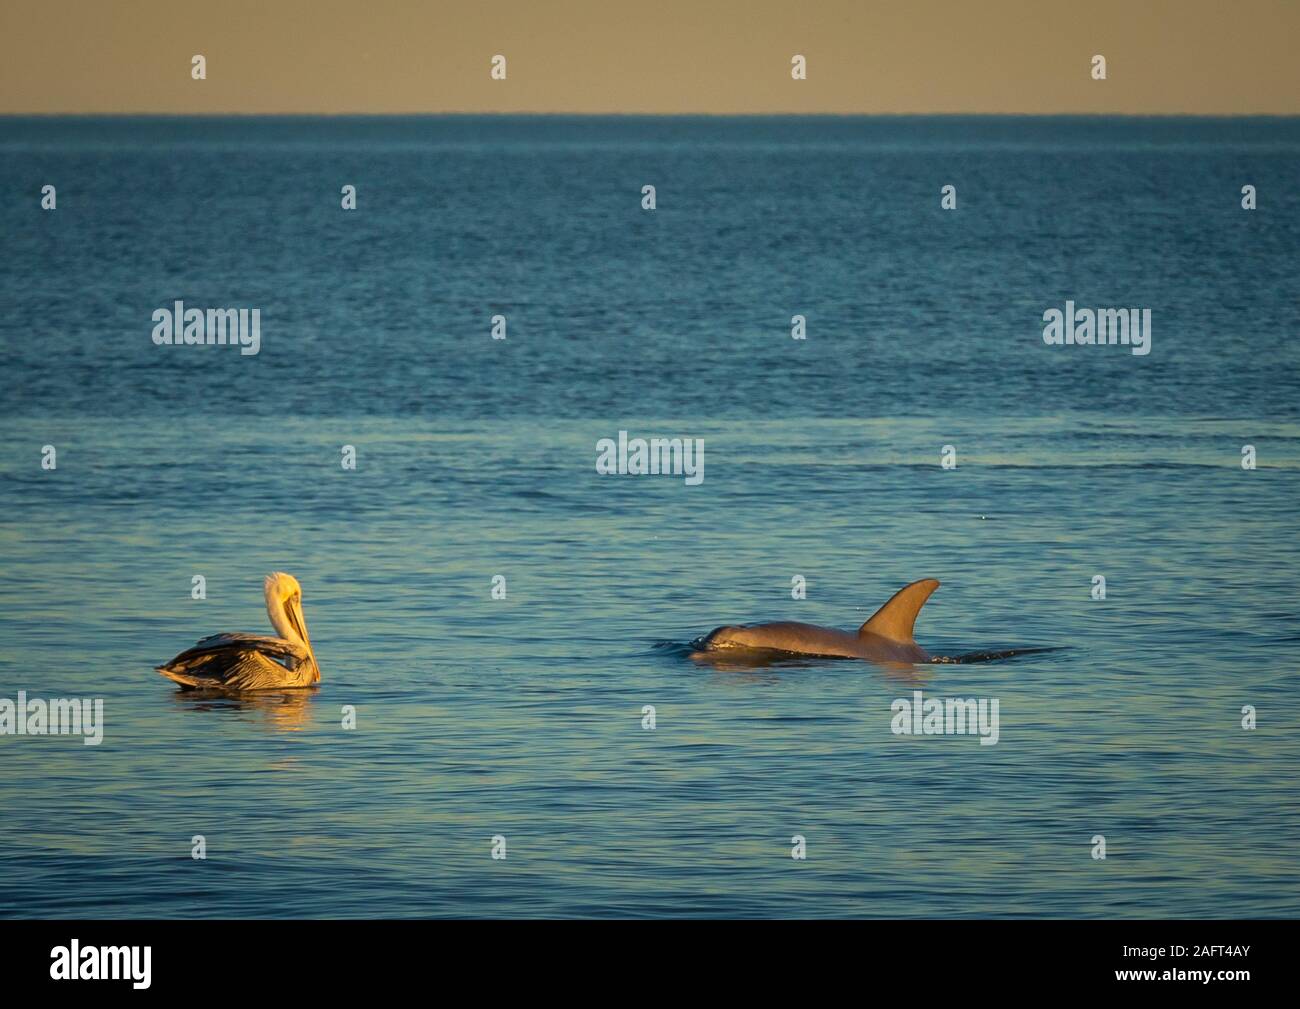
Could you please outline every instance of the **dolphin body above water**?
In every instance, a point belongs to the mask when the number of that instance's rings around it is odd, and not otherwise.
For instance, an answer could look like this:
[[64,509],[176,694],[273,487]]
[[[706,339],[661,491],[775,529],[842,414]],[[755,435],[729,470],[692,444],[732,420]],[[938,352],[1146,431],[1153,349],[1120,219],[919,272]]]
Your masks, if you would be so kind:
[[934,659],[916,643],[913,636],[915,620],[923,605],[941,583],[935,579],[921,579],[901,589],[855,632],[846,631],[798,622],[775,622],[719,627],[697,641],[695,658],[720,657],[719,653],[750,652],[780,652],[808,656],[864,659],[881,663],[927,663],[944,659]]

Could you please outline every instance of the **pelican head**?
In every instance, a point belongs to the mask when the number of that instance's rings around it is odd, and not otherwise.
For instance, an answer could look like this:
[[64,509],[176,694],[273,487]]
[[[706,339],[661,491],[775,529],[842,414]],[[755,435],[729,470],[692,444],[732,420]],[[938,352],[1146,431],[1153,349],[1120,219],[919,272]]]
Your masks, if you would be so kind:
[[273,572],[265,578],[264,584],[266,604],[270,621],[280,637],[301,643],[308,651],[313,669],[313,682],[320,682],[320,672],[307,630],[302,607],[302,591],[299,582],[291,575],[281,572]]

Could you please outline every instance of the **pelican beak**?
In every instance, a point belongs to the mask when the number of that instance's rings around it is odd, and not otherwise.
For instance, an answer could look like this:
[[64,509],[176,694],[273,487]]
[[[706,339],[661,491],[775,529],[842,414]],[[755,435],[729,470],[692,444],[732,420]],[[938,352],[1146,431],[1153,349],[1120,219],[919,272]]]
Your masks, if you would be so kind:
[[313,648],[306,627],[305,619],[301,607],[301,596],[296,593],[285,600],[284,606],[286,617],[295,631],[306,646],[312,662],[315,682],[320,682],[320,671]]

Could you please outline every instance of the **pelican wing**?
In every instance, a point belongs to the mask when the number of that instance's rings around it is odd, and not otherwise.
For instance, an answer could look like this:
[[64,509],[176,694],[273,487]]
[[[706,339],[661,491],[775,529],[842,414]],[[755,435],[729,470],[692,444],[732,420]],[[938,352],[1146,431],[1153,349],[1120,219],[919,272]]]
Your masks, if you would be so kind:
[[300,644],[276,637],[244,633],[226,633],[205,638],[164,665],[156,667],[160,673],[185,687],[236,690],[252,690],[307,686],[315,680],[308,650]]
[[278,637],[241,632],[229,632],[203,638],[182,655],[188,655],[201,652],[222,651],[233,648],[240,649],[250,649],[272,657],[288,660],[293,664],[306,660],[310,653],[302,644]]

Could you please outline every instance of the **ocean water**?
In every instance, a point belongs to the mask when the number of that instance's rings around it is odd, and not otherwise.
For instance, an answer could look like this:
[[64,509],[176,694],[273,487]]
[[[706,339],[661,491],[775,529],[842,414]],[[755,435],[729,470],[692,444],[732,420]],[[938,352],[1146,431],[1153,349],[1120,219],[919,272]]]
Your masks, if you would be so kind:
[[[1300,496],[1300,121],[1288,120],[991,119],[0,119],[0,696],[102,698],[104,739],[0,735],[0,916],[621,916],[1292,917],[1300,912],[1300,619],[1296,506]],[[992,662],[893,669],[827,659],[730,670],[692,662],[686,642],[722,623],[784,618],[854,628],[902,584],[926,576],[944,582],[919,617],[916,639],[936,655],[1032,646],[1055,650]],[[324,681],[315,691],[222,700],[181,695],[151,668],[210,632],[267,631],[260,577],[277,568],[298,576]],[[261,350],[153,345],[151,313],[174,302],[261,309]],[[1152,350],[1043,344],[1043,313],[1065,304],[1152,309]],[[705,477],[598,475],[596,442],[619,434],[704,439]],[[999,700],[999,738],[894,735],[890,704],[914,694]],[[342,185],[357,186],[358,210],[340,210]],[[807,340],[790,339],[791,315],[807,316]],[[45,184],[57,186],[57,210],[39,209]],[[657,210],[641,210],[641,186],[656,186]]]

